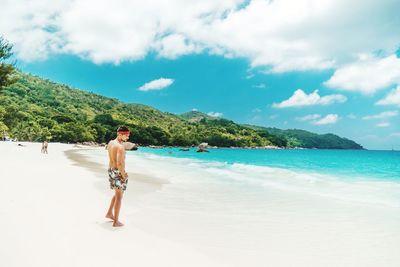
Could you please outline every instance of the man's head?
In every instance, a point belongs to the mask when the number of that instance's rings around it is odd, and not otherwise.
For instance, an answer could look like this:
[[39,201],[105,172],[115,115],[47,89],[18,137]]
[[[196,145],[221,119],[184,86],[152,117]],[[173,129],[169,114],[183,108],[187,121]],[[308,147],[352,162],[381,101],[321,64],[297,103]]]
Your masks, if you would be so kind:
[[120,126],[117,130],[117,136],[119,140],[123,141],[127,141],[129,138],[130,132],[128,127],[124,126]]

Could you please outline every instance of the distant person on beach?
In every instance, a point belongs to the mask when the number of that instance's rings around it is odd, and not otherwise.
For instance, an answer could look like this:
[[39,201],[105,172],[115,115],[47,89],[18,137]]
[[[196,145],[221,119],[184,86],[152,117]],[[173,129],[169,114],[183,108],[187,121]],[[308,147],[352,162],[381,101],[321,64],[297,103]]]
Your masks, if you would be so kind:
[[48,146],[48,142],[46,141],[45,140],[42,144],[41,154],[42,153],[48,154],[48,149],[47,151]]
[[122,126],[117,129],[117,135],[116,139],[110,141],[107,146],[108,153],[109,159],[109,167],[108,171],[110,186],[111,189],[115,191],[115,193],[111,201],[106,217],[113,220],[113,226],[116,227],[124,226],[119,220],[119,216],[123,194],[126,189],[128,180],[128,175],[125,170],[125,148],[124,143],[129,139],[130,131],[126,126]]

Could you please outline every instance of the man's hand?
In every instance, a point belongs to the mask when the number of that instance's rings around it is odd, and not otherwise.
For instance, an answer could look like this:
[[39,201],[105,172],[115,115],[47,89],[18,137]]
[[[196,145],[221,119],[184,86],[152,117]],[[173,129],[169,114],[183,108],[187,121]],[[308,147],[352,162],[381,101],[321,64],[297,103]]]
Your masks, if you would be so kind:
[[122,181],[125,182],[128,177],[128,173],[124,172],[126,173],[122,173],[121,175],[122,177]]
[[137,144],[129,142],[124,142],[123,145],[126,151],[127,150],[136,150],[137,148]]

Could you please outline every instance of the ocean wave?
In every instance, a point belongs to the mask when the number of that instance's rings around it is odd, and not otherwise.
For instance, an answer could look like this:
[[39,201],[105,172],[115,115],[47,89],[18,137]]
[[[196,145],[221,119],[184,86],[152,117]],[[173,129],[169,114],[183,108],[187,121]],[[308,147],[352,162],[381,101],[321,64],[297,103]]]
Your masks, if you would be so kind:
[[372,180],[368,177],[350,177],[320,173],[313,171],[302,171],[273,167],[238,163],[228,164],[227,162],[211,161],[197,159],[163,156],[145,152],[139,153],[127,153],[127,169],[131,171],[169,180],[173,183],[189,183],[193,184],[200,183],[204,185],[211,184],[220,184],[224,186],[234,185],[245,186],[245,190],[260,190],[274,189],[289,192],[293,192],[312,195],[344,201],[348,201],[356,203],[382,205],[399,208],[400,206],[400,184],[398,181],[378,180]]
[[285,190],[302,193],[306,193],[320,196],[361,203],[378,204],[394,207],[400,207],[400,183],[395,181],[380,180],[372,180],[369,178],[357,177],[357,179],[350,177],[336,176],[311,172],[303,172],[271,167],[265,167],[243,164],[233,164],[231,168],[235,178],[245,182],[250,182],[257,185],[267,187],[273,187],[281,190]]

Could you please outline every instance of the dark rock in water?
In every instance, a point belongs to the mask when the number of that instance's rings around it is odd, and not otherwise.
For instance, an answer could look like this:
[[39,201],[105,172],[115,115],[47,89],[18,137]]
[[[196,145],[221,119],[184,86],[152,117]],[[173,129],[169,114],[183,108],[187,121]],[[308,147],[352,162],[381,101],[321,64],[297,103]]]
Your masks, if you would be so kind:
[[210,152],[208,150],[201,148],[196,151],[197,152]]
[[190,151],[190,149],[188,148],[183,148],[179,149],[179,151]]
[[164,148],[164,146],[163,146],[150,145],[147,147],[155,149],[161,148]]

